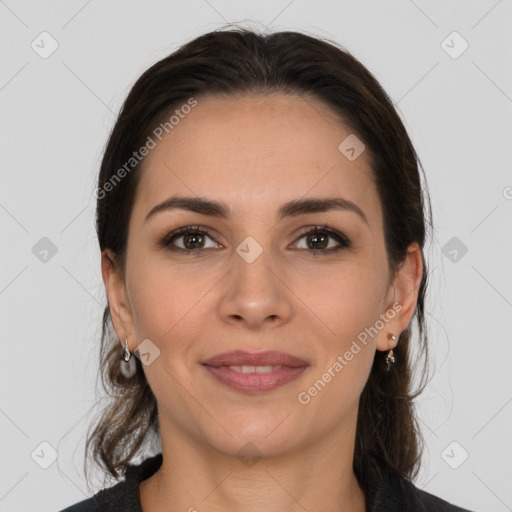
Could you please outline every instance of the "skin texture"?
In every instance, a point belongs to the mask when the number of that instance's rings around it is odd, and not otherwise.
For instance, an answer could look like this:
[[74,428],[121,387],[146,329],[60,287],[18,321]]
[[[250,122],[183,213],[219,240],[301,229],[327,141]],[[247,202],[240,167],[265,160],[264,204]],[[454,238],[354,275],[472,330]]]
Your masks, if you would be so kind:
[[[157,400],[161,428],[163,467],[139,486],[144,512],[184,510],[288,511],[313,510],[365,511],[365,500],[352,469],[358,401],[368,377],[376,350],[388,351],[396,345],[388,333],[399,335],[408,325],[414,313],[423,268],[418,244],[411,245],[407,260],[392,280],[385,251],[381,203],[372,178],[368,150],[351,162],[337,148],[350,132],[321,101],[294,95],[276,94],[234,98],[204,98],[146,157],[130,220],[125,273],[114,271],[103,253],[102,270],[114,327],[123,345],[126,338],[132,353],[143,339],[150,339],[161,353],[144,371]],[[309,367],[299,378],[274,390],[251,395],[220,385],[200,363],[215,354],[237,349],[255,352],[280,349],[308,361]],[[360,333],[374,324],[397,301],[402,308],[306,406],[298,402],[297,394],[308,389],[350,346]],[[283,203],[295,199],[341,196],[357,204],[368,218],[368,224],[354,212],[337,210],[276,220],[276,212]],[[221,219],[183,210],[162,211],[144,223],[145,216],[157,204],[174,195],[199,196],[225,202],[233,211],[230,219]],[[206,227],[212,232],[193,247],[204,248],[196,254],[177,253],[157,242],[175,229],[185,226]],[[328,237],[322,255],[301,233],[304,228],[326,225],[348,236],[352,246],[329,253],[339,243]],[[244,260],[235,249],[250,235],[264,250],[251,264]],[[246,443],[252,443],[259,459],[250,466],[240,459],[251,450]],[[185,247],[183,236],[174,240],[174,246]]]

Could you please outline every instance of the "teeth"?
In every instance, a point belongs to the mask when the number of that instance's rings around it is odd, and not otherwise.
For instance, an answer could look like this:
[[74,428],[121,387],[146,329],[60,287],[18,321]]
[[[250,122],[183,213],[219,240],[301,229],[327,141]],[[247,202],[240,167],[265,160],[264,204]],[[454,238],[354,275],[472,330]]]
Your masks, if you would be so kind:
[[278,366],[247,366],[243,365],[245,366],[229,366],[230,369],[237,372],[246,373],[268,373],[273,371],[280,367]]

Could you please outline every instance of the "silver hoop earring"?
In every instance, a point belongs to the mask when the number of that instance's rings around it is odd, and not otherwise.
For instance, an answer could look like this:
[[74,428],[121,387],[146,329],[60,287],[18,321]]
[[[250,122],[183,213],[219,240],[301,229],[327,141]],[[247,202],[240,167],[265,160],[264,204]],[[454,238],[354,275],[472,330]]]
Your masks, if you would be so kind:
[[126,339],[125,343],[125,347],[123,350],[120,363],[120,371],[123,376],[128,379],[132,377],[136,371],[136,362],[134,357],[131,357],[132,355],[128,348],[128,340]]
[[131,353],[128,348],[128,341],[126,338],[124,353],[124,361],[128,362],[130,360],[131,354]]

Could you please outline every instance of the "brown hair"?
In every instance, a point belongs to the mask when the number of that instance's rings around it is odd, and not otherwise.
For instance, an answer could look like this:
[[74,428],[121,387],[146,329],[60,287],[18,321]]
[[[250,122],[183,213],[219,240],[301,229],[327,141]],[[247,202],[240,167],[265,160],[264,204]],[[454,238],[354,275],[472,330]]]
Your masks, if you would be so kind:
[[[408,135],[390,99],[370,72],[344,48],[333,42],[293,31],[264,34],[236,26],[207,33],[189,42],[145,71],[136,82],[127,97],[106,146],[99,175],[96,226],[101,252],[110,249],[114,255],[113,265],[123,272],[126,252],[128,225],[141,168],[139,163],[111,187],[105,186],[145,142],[154,129],[191,98],[282,92],[317,98],[327,104],[364,143],[371,158],[374,177],[382,206],[387,257],[392,276],[404,260],[410,243],[417,242],[421,248],[424,268],[415,313],[419,330],[418,357],[425,355],[421,383],[416,393],[412,391],[411,323],[401,334],[395,351],[396,363],[390,372],[385,372],[385,352],[376,352],[370,375],[360,398],[353,466],[355,473],[365,493],[374,484],[382,468],[390,468],[406,478],[417,476],[423,443],[412,401],[424,388],[423,380],[427,366],[427,339],[424,322],[424,304],[427,281],[427,268],[423,252],[426,230],[425,208],[419,172],[421,164]],[[112,328],[109,306],[103,313],[100,358],[102,384],[110,397],[109,406],[103,409],[93,432],[87,432],[86,452],[113,477],[118,478],[151,437],[159,435],[157,405],[138,358],[135,376],[125,379],[119,369],[121,346]],[[428,222],[432,225],[430,201]]]

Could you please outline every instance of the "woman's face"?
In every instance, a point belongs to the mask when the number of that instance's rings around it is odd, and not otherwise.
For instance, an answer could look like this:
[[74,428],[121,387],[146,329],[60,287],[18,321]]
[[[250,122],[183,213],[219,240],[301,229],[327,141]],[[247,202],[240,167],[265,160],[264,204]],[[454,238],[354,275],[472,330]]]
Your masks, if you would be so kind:
[[[360,149],[351,138],[338,148],[351,133],[322,102],[293,95],[277,94],[234,99],[204,98],[146,156],[129,225],[125,279],[107,280],[114,325],[121,341],[128,338],[132,352],[145,339],[142,355],[145,373],[158,402],[162,440],[166,436],[184,438],[229,455],[243,454],[245,449],[263,455],[276,455],[306,447],[321,440],[354,434],[358,401],[369,374],[376,350],[387,350],[396,344],[388,340],[388,333],[398,334],[409,322],[392,307],[397,298],[390,275],[385,251],[381,205],[365,150],[354,159]],[[280,351],[304,360],[306,366],[299,370],[289,367],[249,376],[227,366],[210,369],[203,363],[214,356],[237,350],[253,353]],[[220,203],[227,215],[217,216],[212,208],[201,213],[182,208],[163,209],[147,217],[156,206],[175,196]],[[356,207],[311,211],[290,207],[291,202],[341,198]],[[240,386],[223,383],[215,375],[231,376]],[[171,241],[170,232],[188,226],[190,233],[178,234]],[[277,386],[278,374],[295,377]],[[303,234],[317,226],[323,227],[318,234]]]

